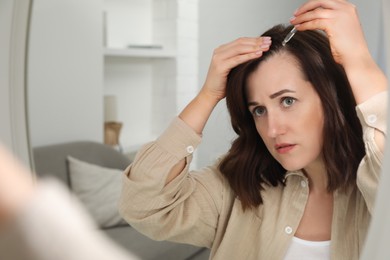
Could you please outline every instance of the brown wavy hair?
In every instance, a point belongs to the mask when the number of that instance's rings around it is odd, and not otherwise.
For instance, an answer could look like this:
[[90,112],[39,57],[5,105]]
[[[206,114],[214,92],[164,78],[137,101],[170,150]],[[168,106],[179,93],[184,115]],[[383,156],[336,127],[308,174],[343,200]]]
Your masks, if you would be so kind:
[[[277,53],[286,52],[294,56],[306,78],[314,87],[321,100],[324,114],[323,145],[322,151],[328,177],[328,191],[334,191],[340,189],[344,191],[356,183],[356,174],[358,166],[365,153],[362,135],[362,127],[355,112],[356,102],[351,87],[343,67],[333,59],[328,38],[320,31],[305,31],[299,32],[283,47],[282,40],[293,27],[278,25],[265,32],[262,36],[271,36],[272,44],[269,51],[265,52],[262,57],[242,64],[232,69],[228,76],[226,92],[226,103],[231,119],[231,124],[237,136],[228,152],[219,165],[220,171],[227,179],[231,187],[241,201],[243,209],[256,207],[263,203],[261,192],[266,185],[273,186],[284,185],[284,178],[286,171],[273,157],[268,150],[256,129],[253,117],[248,109],[246,93],[248,76],[258,67],[260,63],[268,59]],[[283,77],[283,71],[274,71]]]

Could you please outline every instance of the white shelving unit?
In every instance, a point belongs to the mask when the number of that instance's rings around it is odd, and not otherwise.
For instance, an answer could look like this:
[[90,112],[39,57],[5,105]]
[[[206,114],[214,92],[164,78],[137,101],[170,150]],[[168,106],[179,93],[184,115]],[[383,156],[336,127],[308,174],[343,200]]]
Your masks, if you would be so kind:
[[[132,153],[145,143],[154,140],[164,129],[178,112],[194,97],[198,90],[197,76],[198,62],[198,16],[198,0],[105,0],[105,11],[106,23],[105,30],[108,38],[104,41],[107,46],[103,49],[104,63],[104,94],[117,96],[118,120],[123,123],[120,138],[121,145],[125,153]],[[135,48],[128,48],[134,44]]]
[[176,52],[174,51],[165,50],[157,49],[152,49],[144,48],[146,49],[136,48],[121,49],[119,48],[105,48],[104,51],[104,56],[107,57],[118,57],[139,58],[169,58],[173,59],[176,58]]

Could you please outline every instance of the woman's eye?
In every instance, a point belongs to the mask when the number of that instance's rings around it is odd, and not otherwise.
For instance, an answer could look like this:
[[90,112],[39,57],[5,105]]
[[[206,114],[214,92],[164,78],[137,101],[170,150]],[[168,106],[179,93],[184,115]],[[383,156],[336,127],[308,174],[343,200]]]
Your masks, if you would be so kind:
[[289,107],[295,103],[296,99],[291,97],[286,97],[282,99],[282,105],[285,107]]
[[263,107],[258,107],[254,108],[253,112],[254,116],[258,116],[257,117],[264,115],[265,111],[265,108]]

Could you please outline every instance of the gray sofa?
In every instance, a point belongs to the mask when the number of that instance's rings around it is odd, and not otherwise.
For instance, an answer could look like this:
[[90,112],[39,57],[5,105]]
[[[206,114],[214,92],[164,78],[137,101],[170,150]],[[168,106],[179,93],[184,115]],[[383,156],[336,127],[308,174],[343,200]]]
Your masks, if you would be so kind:
[[[80,141],[39,147],[33,148],[33,153],[35,168],[38,177],[43,177],[48,176],[57,178],[64,183],[71,189],[68,168],[67,157],[70,156],[86,162],[108,168],[119,169],[124,169],[130,164],[130,160],[124,155],[110,147],[100,143],[85,141]],[[102,230],[116,242],[142,259],[177,260],[183,259],[200,260],[208,259],[209,255],[209,250],[204,248],[199,248],[194,246],[163,241],[154,241],[141,234],[130,226],[121,224],[123,225],[113,226]]]

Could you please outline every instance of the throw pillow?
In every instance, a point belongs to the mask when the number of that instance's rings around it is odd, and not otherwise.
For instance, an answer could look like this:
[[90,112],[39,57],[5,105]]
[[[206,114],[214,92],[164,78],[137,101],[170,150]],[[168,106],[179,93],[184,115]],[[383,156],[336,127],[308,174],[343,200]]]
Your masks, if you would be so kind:
[[118,202],[120,195],[122,184],[122,170],[107,168],[85,162],[69,156],[67,157],[69,170],[71,189],[82,202],[100,227],[104,228],[126,224],[119,214],[118,209]]

